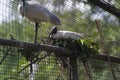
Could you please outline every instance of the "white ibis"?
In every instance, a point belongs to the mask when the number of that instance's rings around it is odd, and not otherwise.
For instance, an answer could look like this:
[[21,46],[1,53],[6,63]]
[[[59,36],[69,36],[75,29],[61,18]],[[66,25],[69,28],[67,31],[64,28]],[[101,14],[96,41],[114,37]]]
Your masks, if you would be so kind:
[[[59,45],[59,44],[62,45],[62,44],[66,44],[66,43],[69,44],[68,42],[64,43],[65,40],[70,42],[71,41],[70,45],[72,43],[73,40],[77,40],[77,39],[83,39],[84,37],[83,34],[77,33],[77,32],[72,32],[72,31],[65,31],[65,30],[60,30],[60,31],[57,31],[57,29],[55,28],[53,28],[49,36],[48,37],[53,40],[53,44],[58,44]],[[67,63],[68,59],[66,58],[66,56],[59,56],[60,59],[62,61],[62,64],[64,68],[66,68],[68,64],[68,62]],[[57,58],[57,54],[55,54]],[[56,43],[56,41],[58,42]],[[62,41],[62,40],[64,40]],[[61,41],[60,40],[61,40]],[[55,42],[54,42],[55,41]],[[67,46],[68,46],[68,45]],[[74,46],[74,45],[73,45]],[[62,47],[63,47],[63,46]],[[74,47],[73,47],[74,48]]]
[[50,22],[52,25],[57,26],[61,24],[60,20],[56,15],[51,12],[46,8],[40,5],[35,3],[31,3],[28,1],[22,0],[21,2],[20,0],[18,7],[18,11],[22,16],[27,18],[32,22],[34,22],[35,26],[34,24],[35,28],[35,44],[37,42],[36,39],[37,39],[37,35],[39,24],[41,24],[41,22]]
[[[56,15],[52,13],[46,8],[38,4],[34,3],[30,3],[29,1],[21,0],[20,1],[18,7],[18,12],[23,16],[21,17],[26,17],[27,18],[32,22],[34,22],[35,26],[34,24],[35,28],[35,36],[34,40],[36,44],[37,42],[37,37],[39,24],[41,24],[41,22],[50,22],[52,25],[57,26],[61,24],[60,20]],[[31,73],[32,71],[32,64],[31,66]],[[32,62],[31,60],[30,62]]]
[[71,39],[75,40],[81,38],[83,38],[83,34],[82,34],[75,32],[62,30],[61,31],[57,31],[57,32],[50,35],[51,38],[57,39],[61,38],[62,39]]

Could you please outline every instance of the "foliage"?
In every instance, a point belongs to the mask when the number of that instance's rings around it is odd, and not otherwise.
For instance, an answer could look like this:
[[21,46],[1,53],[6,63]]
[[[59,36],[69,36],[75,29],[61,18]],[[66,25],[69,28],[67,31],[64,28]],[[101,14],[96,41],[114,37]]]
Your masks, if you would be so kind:
[[97,54],[99,49],[97,43],[92,39],[79,39],[75,40],[69,39],[65,39],[59,38],[61,39],[53,39],[53,45],[54,45],[66,48],[70,50],[71,51],[73,51],[71,52],[75,54],[73,55],[79,56],[80,59],[88,58],[93,55]]

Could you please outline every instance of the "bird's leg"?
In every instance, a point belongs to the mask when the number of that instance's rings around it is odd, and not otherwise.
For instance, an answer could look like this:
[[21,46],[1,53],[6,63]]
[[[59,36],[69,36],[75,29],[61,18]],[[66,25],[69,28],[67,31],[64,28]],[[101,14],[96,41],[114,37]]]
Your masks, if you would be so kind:
[[[40,24],[36,23],[34,24],[35,30],[35,35],[34,42],[36,45],[37,41],[38,29],[39,25]],[[34,72],[33,71],[33,68],[32,63],[30,66],[30,73]],[[33,57],[31,52],[30,57],[30,62],[31,64],[33,60],[32,61]]]
[[38,31],[39,24],[37,23],[35,23],[34,27],[35,25],[35,34],[34,43],[36,44],[37,43],[37,39]]

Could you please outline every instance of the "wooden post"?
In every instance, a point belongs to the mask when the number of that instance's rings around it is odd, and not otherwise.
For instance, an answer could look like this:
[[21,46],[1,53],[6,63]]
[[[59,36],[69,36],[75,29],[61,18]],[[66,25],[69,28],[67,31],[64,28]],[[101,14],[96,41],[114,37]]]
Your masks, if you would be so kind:
[[69,57],[70,59],[70,66],[72,66],[68,69],[70,69],[70,73],[69,76],[70,80],[78,80],[78,74],[77,61],[77,57],[73,55]]

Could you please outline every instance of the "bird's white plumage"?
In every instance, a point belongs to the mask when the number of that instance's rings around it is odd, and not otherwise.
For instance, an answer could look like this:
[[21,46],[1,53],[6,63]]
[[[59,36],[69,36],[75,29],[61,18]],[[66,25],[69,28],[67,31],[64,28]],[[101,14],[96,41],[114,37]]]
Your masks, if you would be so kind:
[[39,4],[29,1],[28,1],[24,3],[26,4],[25,5],[23,9],[23,3],[21,2],[19,2],[18,8],[18,12],[22,15],[23,15],[29,19],[30,21],[38,23],[45,22],[49,22],[55,25],[60,25],[60,21],[58,17],[52,13],[46,8],[42,6]]
[[[34,22],[39,22],[37,23],[42,22],[46,21],[46,22],[50,19],[47,19],[51,17],[50,16],[48,13],[50,12],[45,8],[43,7],[38,4],[30,3],[26,3],[25,7],[25,11],[23,14],[23,10],[22,7],[23,9],[21,2],[18,7],[18,10],[21,15],[25,14],[23,15],[26,17],[31,21]],[[47,11],[46,12],[46,10],[47,10]]]
[[76,32],[68,31],[60,30],[62,31],[57,31],[57,33],[50,36],[53,38],[58,38],[56,39],[60,38],[67,39],[71,39],[75,40],[76,39],[83,38],[83,34],[82,34]]

